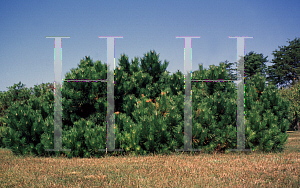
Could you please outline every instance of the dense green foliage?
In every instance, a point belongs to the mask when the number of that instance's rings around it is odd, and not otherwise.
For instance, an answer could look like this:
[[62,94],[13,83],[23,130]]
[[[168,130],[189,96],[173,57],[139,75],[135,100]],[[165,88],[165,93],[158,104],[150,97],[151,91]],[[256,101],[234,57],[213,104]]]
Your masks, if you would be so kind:
[[[119,66],[115,71],[115,148],[140,154],[154,153],[169,153],[183,147],[184,125],[184,75],[179,72],[169,76],[166,71],[168,62],[161,63],[155,51],[149,51],[141,60],[141,67],[137,58],[130,63],[125,55],[121,55]],[[96,149],[106,149],[106,96],[107,90],[105,82],[70,82],[64,81],[62,90],[63,126],[63,139],[62,144],[64,149],[71,149],[71,152],[64,152],[68,157],[77,156],[83,157],[100,156],[105,153]],[[235,84],[231,82],[192,82],[193,136],[193,148],[208,151],[222,151],[236,148],[236,97],[237,93]],[[266,151],[281,151],[287,139],[286,131],[289,125],[288,117],[289,103],[278,94],[278,90],[273,85],[265,86],[265,78],[257,74],[253,74],[251,78],[246,80],[245,110],[246,116],[245,130],[246,140],[246,149],[252,149]],[[3,141],[6,147],[11,148],[14,153],[21,154],[52,155],[62,153],[45,151],[45,149],[54,149],[54,141],[53,108],[54,94],[46,87],[42,88],[35,86],[35,93],[26,101],[15,101],[8,109],[6,117],[2,119],[9,127],[5,133]],[[66,79],[78,79],[105,80],[107,76],[107,66],[100,61],[94,62],[87,56],[86,59],[81,61],[78,68],[72,70],[66,75]],[[220,66],[211,66],[208,71],[199,66],[199,71],[194,71],[192,79],[198,80],[208,79],[212,80],[223,79],[228,80],[229,76],[225,64],[221,62]]]
[[[162,63],[155,51],[149,51],[142,59],[135,58],[129,64],[128,57],[123,54],[119,60],[119,66],[115,71],[115,87],[114,91],[115,101],[115,148],[142,154],[151,152],[160,153],[171,153],[177,148],[183,148],[184,126],[184,75],[180,72],[169,76],[166,70],[169,62]],[[299,129],[300,110],[299,104],[300,94],[299,74],[300,75],[299,58],[300,40],[296,38],[287,46],[280,47],[280,51],[274,50],[273,66],[266,68],[267,57],[257,53],[251,52],[245,55],[245,148],[266,151],[281,151],[287,139],[286,129],[295,130]],[[10,87],[8,92],[0,92],[0,146],[11,148],[15,154],[58,155],[62,152],[49,152],[44,149],[54,149],[54,127],[53,123],[54,107],[54,89],[53,84],[44,84],[28,89],[20,82]],[[71,149],[71,152],[64,152],[68,157],[77,156],[84,157],[93,156],[100,156],[104,153],[96,150],[106,148],[106,134],[107,96],[107,82],[69,82],[65,81],[62,88],[63,148]],[[192,82],[192,102],[193,132],[192,144],[194,149],[201,149],[207,151],[221,151],[236,148],[236,85],[232,82]],[[66,74],[66,79],[75,79],[105,80],[107,76],[107,66],[100,61],[94,62],[87,56],[77,67]],[[204,79],[215,80],[220,79],[235,80],[236,76],[231,68],[232,63],[226,61],[218,66],[210,66],[210,70],[204,70],[201,64],[198,70],[193,72],[192,79],[197,80]],[[291,87],[279,90],[274,86],[285,85],[292,80]],[[269,81],[268,87],[264,84]]]
[[[37,85],[34,89],[35,93],[26,100],[19,99],[15,99],[14,102],[11,102],[9,107],[6,111],[5,115],[1,120],[7,127],[2,134],[3,137],[2,142],[16,154],[41,154],[44,150],[44,145],[41,144],[41,138],[46,130],[49,133],[53,132],[53,128],[51,131],[49,128],[49,124],[53,123],[53,102],[54,96],[52,92],[47,89],[43,84],[41,89]],[[18,89],[16,93],[29,93],[29,90],[23,88],[23,86]],[[20,82],[18,86],[21,86]],[[48,130],[45,129],[48,127]]]

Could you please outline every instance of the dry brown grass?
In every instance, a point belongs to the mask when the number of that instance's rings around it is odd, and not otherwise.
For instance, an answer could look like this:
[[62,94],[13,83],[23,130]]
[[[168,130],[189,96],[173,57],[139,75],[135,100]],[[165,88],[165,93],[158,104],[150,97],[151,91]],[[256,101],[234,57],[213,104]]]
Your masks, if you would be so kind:
[[131,156],[116,157],[114,156],[98,159],[94,158],[86,159],[75,158],[71,159],[67,159],[62,157],[56,158],[34,157],[15,157],[8,149],[0,149],[0,180],[1,187],[300,187],[300,131],[295,132],[288,132],[290,135],[286,146],[286,150],[282,153],[271,153],[265,154],[256,152],[246,153],[210,154],[201,153],[195,154],[175,154],[167,156],[160,155],[152,156],[141,156],[137,157]]

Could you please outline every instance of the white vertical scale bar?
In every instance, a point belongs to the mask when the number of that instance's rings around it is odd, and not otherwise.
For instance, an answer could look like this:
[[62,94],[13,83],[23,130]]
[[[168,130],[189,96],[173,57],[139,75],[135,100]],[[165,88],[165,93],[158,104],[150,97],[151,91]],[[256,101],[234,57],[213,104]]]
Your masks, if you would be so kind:
[[124,37],[104,36],[99,36],[99,38],[107,38],[107,118],[106,116],[107,126],[106,128],[107,132],[106,145],[106,149],[97,149],[100,151],[125,151],[122,149],[115,149],[115,136],[114,132],[115,124],[114,125],[115,121],[114,106],[115,108],[114,101],[114,79],[115,59],[115,38],[122,38]]
[[184,114],[184,149],[177,149],[174,151],[201,151],[201,149],[192,149],[192,100],[191,96],[192,90],[191,91],[192,67],[192,38],[200,38],[200,36],[193,37],[191,36],[189,37],[175,37],[178,38],[184,38],[184,79],[185,85]]
[[111,151],[115,149],[115,144],[114,125],[115,127],[114,121],[115,123],[114,110],[114,79],[115,59],[115,55],[114,51],[115,39],[110,37],[111,38],[107,38],[107,88],[107,115],[106,119],[107,123],[107,136],[106,147],[108,151]]
[[245,49],[245,44],[244,46],[245,40],[246,39],[238,37],[237,40],[237,63],[238,61],[237,76],[237,149],[240,150],[244,150],[245,148],[245,125],[244,106],[244,79],[245,74],[244,71],[244,63]]
[[237,149],[229,149],[229,151],[253,151],[250,149],[245,149],[245,122],[244,105],[245,85],[244,81],[245,81],[244,61],[245,51],[245,38],[254,38],[252,37],[228,37],[231,38],[237,38],[237,65],[238,63],[237,72],[237,81],[235,81],[237,84]]
[[[54,99],[55,97],[54,104],[54,149],[45,149],[45,151],[71,151],[71,149],[62,149],[62,100],[61,91],[62,83],[61,85],[62,79],[61,80],[62,66],[62,38],[71,38],[69,37],[45,37],[48,38],[54,38],[54,71],[55,76],[54,93]],[[56,41],[58,45],[55,46]]]
[[[184,55],[184,74],[186,74],[185,81],[185,100],[184,123],[184,149],[177,149],[174,151],[201,151],[201,149],[192,149],[192,108],[191,93],[188,91],[191,91],[191,83],[192,75],[191,77],[192,65],[192,45],[191,38],[199,38],[201,37],[175,37],[178,38],[185,38]],[[244,55],[245,53],[244,38],[254,38],[252,37],[228,37],[231,38],[238,38],[237,45],[237,61],[239,62],[238,69],[238,81],[235,82],[238,84],[237,97],[237,141],[238,149],[229,149],[229,151],[253,151],[250,149],[245,149],[245,135],[244,131],[245,127],[244,106],[244,96],[245,92],[244,81]]]

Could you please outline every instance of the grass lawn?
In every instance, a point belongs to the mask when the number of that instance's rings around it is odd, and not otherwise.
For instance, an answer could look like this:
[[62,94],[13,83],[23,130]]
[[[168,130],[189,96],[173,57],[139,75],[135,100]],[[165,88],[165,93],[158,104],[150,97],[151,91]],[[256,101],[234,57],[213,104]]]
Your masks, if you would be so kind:
[[226,154],[207,154],[198,152],[191,154],[184,153],[174,154],[167,156],[162,155],[133,157],[128,155],[116,157],[117,156],[107,156],[101,159],[93,158],[81,159],[79,158],[67,159],[63,157],[56,158],[36,157],[15,157],[8,149],[0,149],[0,187],[290,187],[300,187],[300,131],[292,132],[288,132],[289,136],[285,151],[281,153],[270,153],[266,154],[257,152],[243,153],[234,152]]

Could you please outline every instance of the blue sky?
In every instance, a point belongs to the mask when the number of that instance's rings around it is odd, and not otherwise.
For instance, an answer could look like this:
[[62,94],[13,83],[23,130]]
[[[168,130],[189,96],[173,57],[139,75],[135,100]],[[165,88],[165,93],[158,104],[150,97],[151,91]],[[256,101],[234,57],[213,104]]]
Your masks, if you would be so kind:
[[300,36],[300,28],[299,21],[300,15],[299,8],[300,2],[296,0],[292,1],[273,1],[269,0],[259,1],[244,1],[240,0],[232,1],[195,1],[169,1],[165,0],[139,1],[94,1],[39,1],[35,0],[25,1],[14,1],[1,1],[0,12],[1,35],[0,42],[0,91],[7,91],[9,86],[20,81],[29,88],[41,83],[54,82],[54,39],[46,39],[45,36],[70,36],[70,39],[62,39],[62,80],[70,69],[77,67],[81,59],[89,55],[94,61],[101,60],[102,63],[106,63],[106,51],[107,39],[98,39],[98,36],[123,36],[123,39],[115,39],[115,49],[116,67],[121,54],[125,53],[129,58],[130,62],[135,57],[143,57],[145,53],[154,50],[160,54],[160,61],[170,61],[167,71],[174,73],[178,70],[184,72],[184,39],[176,39],[176,36],[200,36],[201,38],[192,40],[193,48],[192,71],[198,70],[198,64],[203,64],[206,69],[211,65],[218,65],[222,61],[236,62],[237,39],[228,39],[229,36],[246,36],[253,37],[253,39],[245,39],[245,53],[252,51],[268,56],[270,62],[273,57],[272,52],[280,46],[289,44],[285,41]]

